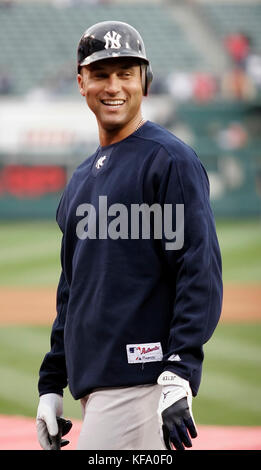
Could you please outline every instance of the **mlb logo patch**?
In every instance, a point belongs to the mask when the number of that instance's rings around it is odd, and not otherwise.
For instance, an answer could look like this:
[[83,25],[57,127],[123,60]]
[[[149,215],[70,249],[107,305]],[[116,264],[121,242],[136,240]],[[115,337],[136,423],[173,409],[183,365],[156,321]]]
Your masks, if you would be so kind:
[[128,363],[131,364],[142,362],[142,363],[147,362],[154,362],[161,361],[163,356],[161,344],[159,341],[155,343],[148,343],[136,344],[126,345]]

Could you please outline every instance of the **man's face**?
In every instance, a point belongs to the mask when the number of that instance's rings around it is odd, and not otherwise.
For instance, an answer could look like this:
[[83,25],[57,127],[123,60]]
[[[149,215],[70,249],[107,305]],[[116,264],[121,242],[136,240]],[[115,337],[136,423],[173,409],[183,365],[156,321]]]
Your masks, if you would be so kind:
[[96,116],[98,123],[103,129],[108,131],[119,128],[122,128],[130,122],[135,119],[140,110],[143,95],[142,90],[140,65],[134,59],[126,58],[117,58],[113,59],[105,59],[89,65],[82,68],[81,74],[78,74],[78,81],[80,92],[86,99],[87,104]]

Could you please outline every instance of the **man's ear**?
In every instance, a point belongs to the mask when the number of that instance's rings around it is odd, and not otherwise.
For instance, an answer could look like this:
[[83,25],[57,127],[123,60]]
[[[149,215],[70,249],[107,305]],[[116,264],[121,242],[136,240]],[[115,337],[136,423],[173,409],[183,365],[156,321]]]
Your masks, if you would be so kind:
[[79,90],[82,96],[85,96],[85,94],[83,86],[83,78],[82,74],[77,74],[77,79]]

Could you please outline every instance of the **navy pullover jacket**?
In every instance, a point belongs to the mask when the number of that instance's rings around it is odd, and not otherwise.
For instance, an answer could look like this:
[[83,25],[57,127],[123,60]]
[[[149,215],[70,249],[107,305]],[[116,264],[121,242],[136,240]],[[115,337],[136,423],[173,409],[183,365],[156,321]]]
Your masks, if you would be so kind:
[[[188,380],[195,397],[200,384],[203,358],[203,345],[211,337],[220,317],[222,301],[221,259],[213,215],[210,205],[208,177],[199,159],[193,150],[167,130],[148,120],[140,129],[121,141],[106,147],[100,147],[76,169],[63,194],[57,212],[57,221],[62,232],[61,260],[62,270],[57,292],[57,315],[52,328],[50,350],[42,362],[38,387],[40,395],[51,392],[61,394],[67,383],[74,398],[79,399],[95,388],[154,384],[162,371],[169,370]],[[154,227],[152,213],[144,226],[141,211],[138,226],[132,216],[132,208],[141,207],[142,203],[150,207],[172,207],[172,226],[179,242],[175,249],[167,249],[168,235]],[[182,223],[177,211],[178,206],[184,209],[184,239],[182,243]]]

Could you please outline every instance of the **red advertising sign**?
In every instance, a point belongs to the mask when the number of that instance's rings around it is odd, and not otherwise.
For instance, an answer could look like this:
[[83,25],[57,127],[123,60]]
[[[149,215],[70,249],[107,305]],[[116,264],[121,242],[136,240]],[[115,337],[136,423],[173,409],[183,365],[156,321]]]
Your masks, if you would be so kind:
[[66,173],[65,168],[57,166],[35,166],[9,165],[4,167],[0,171],[0,197],[10,195],[19,198],[35,198],[52,193],[62,191],[66,183]]

